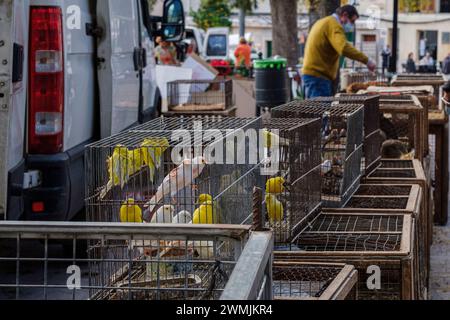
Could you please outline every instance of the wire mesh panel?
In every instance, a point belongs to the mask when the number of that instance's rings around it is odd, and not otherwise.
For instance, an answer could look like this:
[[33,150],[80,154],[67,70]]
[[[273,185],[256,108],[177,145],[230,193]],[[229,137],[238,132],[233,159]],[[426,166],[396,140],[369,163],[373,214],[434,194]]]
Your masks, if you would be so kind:
[[[343,263],[354,265],[358,271],[358,291],[357,300],[408,300],[416,298],[415,285],[415,258],[417,254],[414,245],[414,221],[410,216],[394,214],[379,214],[335,213],[323,212],[310,222],[296,240],[297,251],[275,252],[275,259],[286,261],[309,261]],[[373,274],[374,270],[379,270],[381,288],[369,286],[369,277]]]
[[379,164],[381,159],[381,139],[380,122],[376,120],[379,119],[379,96],[375,95],[368,96],[362,95],[348,95],[344,94],[336,97],[327,97],[312,99],[315,101],[338,104],[360,104],[364,105],[364,148],[363,167],[363,171],[365,174],[370,172],[376,168]]
[[433,215],[431,207],[431,190],[422,165],[419,160],[383,160],[380,168],[369,174],[365,180],[365,183],[372,184],[390,185],[395,184],[415,184],[420,186],[423,193],[420,210],[421,214],[417,217],[419,226],[417,226],[420,237],[418,239],[422,259],[426,260],[421,262],[421,265],[426,265],[424,277],[425,287],[429,285],[430,255],[431,245],[433,241]]
[[[405,144],[408,152],[413,154],[414,157],[422,161],[424,156],[428,154],[427,145],[428,147],[428,139],[427,118],[424,109],[416,97],[411,95],[406,95],[402,96],[380,96],[380,112],[382,113],[381,124],[381,128],[387,140],[393,141],[397,140]],[[382,156],[385,158],[399,158],[406,155],[401,150],[402,155],[398,155],[395,148],[388,148],[384,143]]]
[[[303,119],[289,118],[283,119],[279,118],[262,121],[269,139],[274,130],[279,134],[280,144],[278,159],[278,168],[276,174],[265,176],[264,181],[264,211],[268,227],[273,230],[276,245],[289,243],[296,234],[299,224],[321,205],[321,119]],[[265,147],[270,147],[265,140]]]
[[225,110],[233,106],[233,87],[232,80],[220,79],[216,80],[180,80],[168,83],[167,88],[168,108],[172,111],[192,111]]
[[92,221],[108,221],[166,223],[187,223],[192,222],[197,224],[226,223],[238,224],[247,223],[246,219],[251,216],[252,206],[252,189],[260,183],[260,172],[252,169],[259,167],[258,136],[261,125],[260,119],[238,119],[232,118],[214,119],[160,119],[91,145],[86,148],[86,204],[88,219]]
[[416,246],[418,251],[417,266],[418,274],[416,286],[417,285],[418,298],[427,299],[428,279],[429,272],[428,267],[430,256],[430,248],[428,247],[427,212],[423,211],[423,193],[419,185],[385,185],[361,185],[355,196],[353,196],[344,208],[339,210],[341,212],[350,212],[371,214],[376,213],[384,214],[391,213],[396,213],[410,215],[415,221],[415,238],[417,242]]
[[273,267],[273,295],[275,300],[356,300],[357,271],[353,266],[342,264],[301,263],[280,261],[275,261]]
[[[6,222],[0,224],[0,298],[5,299],[57,300],[88,299],[125,300],[184,299],[219,299],[223,290],[246,246],[253,241],[249,226],[146,225],[109,223],[80,223]],[[64,247],[71,248],[64,251]]]
[[338,207],[345,203],[351,195],[358,187],[361,176],[361,162],[363,151],[363,139],[364,107],[360,105],[341,104],[332,106],[328,103],[307,100],[302,102],[292,102],[276,108],[272,110],[272,118],[290,118],[294,117],[307,118],[311,118],[322,117],[322,198],[325,206]]

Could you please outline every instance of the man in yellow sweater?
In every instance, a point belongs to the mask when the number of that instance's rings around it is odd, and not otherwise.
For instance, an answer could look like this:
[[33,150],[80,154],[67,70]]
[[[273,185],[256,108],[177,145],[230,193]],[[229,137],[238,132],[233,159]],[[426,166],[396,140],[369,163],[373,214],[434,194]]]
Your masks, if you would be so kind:
[[308,37],[306,47],[302,79],[304,88],[305,98],[309,99],[314,97],[333,96],[333,82],[336,78],[338,73],[340,56],[343,56],[360,62],[366,65],[370,71],[374,71],[376,67],[375,63],[369,59],[366,55],[354,48],[347,40],[345,33],[353,30],[355,22],[360,17],[357,10],[354,6],[346,5],[337,9],[336,13],[320,20],[314,25]]

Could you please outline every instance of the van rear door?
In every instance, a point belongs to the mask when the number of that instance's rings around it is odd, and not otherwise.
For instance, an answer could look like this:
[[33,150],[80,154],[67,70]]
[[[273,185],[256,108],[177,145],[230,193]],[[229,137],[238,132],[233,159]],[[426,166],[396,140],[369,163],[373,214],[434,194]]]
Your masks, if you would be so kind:
[[103,0],[97,2],[97,26],[102,30],[101,35],[98,39],[98,47],[97,51],[98,61],[98,78],[100,93],[100,115],[101,137],[104,138],[120,132],[138,122],[140,90],[140,71],[142,67],[143,53],[140,45],[138,0]]
[[[12,103],[12,67],[10,63],[6,64],[0,63],[0,215],[6,216],[7,186],[7,159],[9,128],[10,111]],[[12,15],[13,1],[0,1],[0,60],[10,62],[12,59],[12,41],[11,37],[13,24]]]
[[[26,77],[26,62],[25,55],[27,51],[25,38],[28,31],[28,1],[0,0],[0,219],[6,217],[8,189],[11,193],[12,185],[17,185],[20,190],[23,183],[23,155],[25,131]],[[10,206],[14,204],[14,213],[20,215],[20,205],[16,200],[21,197],[14,197]],[[9,171],[14,171],[15,173],[8,182]]]

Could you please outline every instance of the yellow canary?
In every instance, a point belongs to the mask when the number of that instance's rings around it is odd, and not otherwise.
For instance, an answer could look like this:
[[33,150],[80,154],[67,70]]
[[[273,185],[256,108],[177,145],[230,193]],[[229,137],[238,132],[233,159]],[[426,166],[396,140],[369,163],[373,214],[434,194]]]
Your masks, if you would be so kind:
[[199,197],[198,202],[200,205],[209,202],[213,204],[213,210],[215,218],[215,223],[222,223],[221,219],[222,215],[220,208],[217,204],[217,202],[213,200],[213,197],[209,194],[201,194]]
[[144,164],[148,165],[152,165],[157,168],[161,167],[161,162],[163,154],[170,146],[169,141],[165,138],[148,138],[150,139],[145,139],[141,145],[142,149],[145,151],[144,158]]
[[269,217],[271,223],[281,222],[284,218],[284,208],[282,203],[277,199],[275,195],[269,194],[267,194],[265,198],[266,203],[266,207]]
[[217,214],[213,208],[213,204],[210,200],[200,205],[200,207],[195,210],[193,216],[192,223],[195,224],[217,224],[218,222]]
[[129,199],[125,202],[124,202],[120,209],[120,221],[123,223],[142,223],[143,221],[142,216],[142,212],[141,208],[137,205],[135,205],[135,203],[134,199]]
[[198,200],[199,204],[203,204],[207,202],[213,202],[213,197],[211,195],[207,194],[202,194],[200,195]]
[[285,185],[284,187],[285,182],[286,182],[284,178],[280,177],[275,177],[277,178],[272,178],[267,181],[266,186],[266,193],[273,194],[280,194],[284,192],[285,190]]
[[109,180],[112,186],[119,186],[123,187],[128,180],[127,168],[128,162],[128,149],[121,145],[117,145],[114,149],[111,157],[107,161],[109,177]]
[[287,139],[283,138],[276,134],[266,129],[263,129],[263,130],[264,148],[271,149],[273,145],[274,145],[277,141],[279,146],[289,146],[289,142]]

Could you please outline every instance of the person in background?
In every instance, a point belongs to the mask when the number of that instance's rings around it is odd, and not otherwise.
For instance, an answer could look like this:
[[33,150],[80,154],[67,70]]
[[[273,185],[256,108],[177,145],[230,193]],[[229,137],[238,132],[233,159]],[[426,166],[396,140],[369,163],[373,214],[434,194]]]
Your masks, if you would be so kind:
[[449,53],[446,58],[445,58],[443,62],[442,73],[447,76],[449,76],[450,74],[450,53]]
[[188,55],[193,53],[198,54],[198,46],[196,40],[193,38],[191,38],[187,49],[187,53]]
[[175,47],[171,45],[172,44],[166,41],[163,41],[161,37],[159,37],[155,40],[158,45],[155,49],[155,55],[158,61],[158,64],[163,65],[178,65],[177,55],[177,51]]
[[421,59],[419,63],[419,67],[421,72],[432,72],[435,66],[434,64],[435,64],[434,60],[429,52],[426,52],[426,55]]
[[235,51],[234,54],[236,58],[236,67],[241,75],[246,76],[249,74],[249,70],[251,67],[251,47],[247,42],[247,40],[243,37],[241,37],[239,42],[240,42]]
[[450,81],[444,85],[442,89],[443,89],[443,94],[442,101],[444,105],[446,111],[448,115],[450,111]]
[[236,65],[239,66],[244,66],[248,68],[251,66],[251,47],[247,42],[247,40],[243,37],[241,37],[238,45],[234,53],[234,54],[236,58]]
[[417,71],[415,62],[414,57],[414,53],[410,53],[408,56],[408,57],[406,65],[406,72],[409,73],[416,73]]
[[302,78],[305,96],[307,99],[316,97],[329,96],[333,96],[333,84],[337,77],[340,57],[344,56],[350,59],[358,61],[366,65],[370,71],[374,71],[377,65],[363,53],[357,50],[354,46],[349,43],[346,37],[346,32],[352,32],[356,20],[360,17],[357,10],[354,6],[346,5],[337,9],[335,14],[322,19],[314,24],[308,37],[305,50],[305,56],[302,74]]
[[382,63],[383,75],[385,72],[385,70],[389,68],[391,57],[392,53],[389,45],[388,44],[384,50],[383,48],[382,55]]

